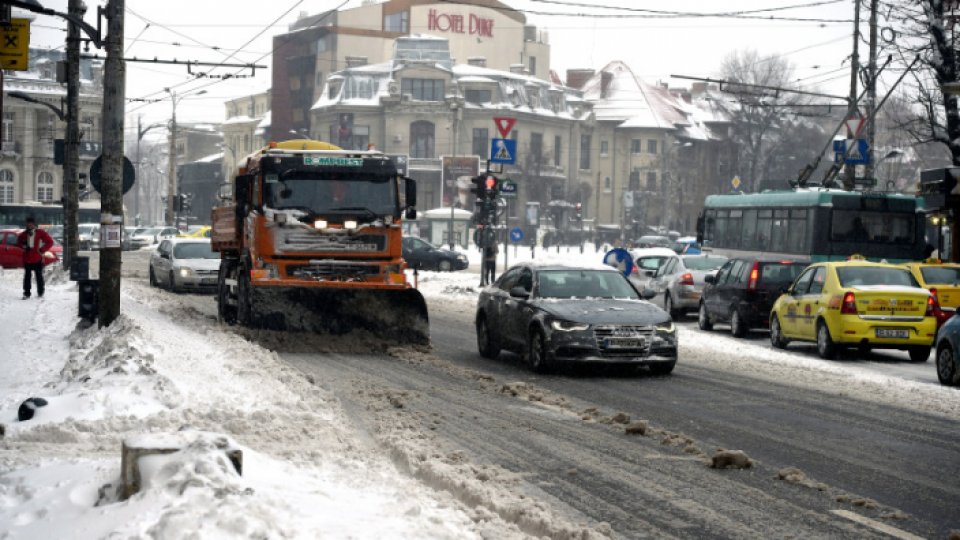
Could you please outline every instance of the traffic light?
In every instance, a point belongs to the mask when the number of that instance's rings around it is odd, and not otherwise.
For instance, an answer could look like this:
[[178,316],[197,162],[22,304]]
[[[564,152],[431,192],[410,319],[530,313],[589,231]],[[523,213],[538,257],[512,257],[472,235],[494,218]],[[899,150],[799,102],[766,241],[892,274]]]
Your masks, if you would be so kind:
[[484,181],[484,187],[486,191],[486,196],[491,199],[496,198],[498,193],[499,181],[495,176],[491,175],[486,175]]
[[475,194],[478,200],[482,200],[486,197],[485,184],[485,176],[482,175],[471,178],[471,182],[473,185],[470,189],[471,193]]
[[583,220],[582,209],[582,203],[576,203],[575,210],[575,215],[576,219],[578,222]]

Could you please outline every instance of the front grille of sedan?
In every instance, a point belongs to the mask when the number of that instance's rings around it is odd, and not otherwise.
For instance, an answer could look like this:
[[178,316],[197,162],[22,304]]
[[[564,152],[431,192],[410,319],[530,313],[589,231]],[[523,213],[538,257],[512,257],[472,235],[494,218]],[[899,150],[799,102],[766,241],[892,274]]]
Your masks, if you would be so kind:
[[[654,327],[650,326],[618,325],[605,325],[595,327],[594,331],[597,347],[603,357],[625,357],[646,356],[649,352],[655,333]],[[642,345],[638,346],[627,344],[623,346],[616,346],[618,341],[629,342],[642,339]]]
[[194,270],[195,275],[202,277],[217,277],[219,272],[218,270]]

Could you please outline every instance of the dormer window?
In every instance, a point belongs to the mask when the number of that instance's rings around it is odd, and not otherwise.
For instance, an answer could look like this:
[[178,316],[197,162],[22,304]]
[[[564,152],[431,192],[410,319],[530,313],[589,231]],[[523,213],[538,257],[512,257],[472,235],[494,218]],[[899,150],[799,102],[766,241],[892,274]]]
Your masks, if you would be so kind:
[[490,103],[492,99],[492,92],[488,89],[466,89],[464,92],[465,101],[468,103],[481,104]]

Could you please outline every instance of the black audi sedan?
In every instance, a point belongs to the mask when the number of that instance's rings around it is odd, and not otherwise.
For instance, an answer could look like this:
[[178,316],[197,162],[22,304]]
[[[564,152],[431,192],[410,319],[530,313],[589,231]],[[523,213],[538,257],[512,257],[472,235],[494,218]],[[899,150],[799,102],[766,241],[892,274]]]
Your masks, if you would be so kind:
[[548,372],[561,362],[645,364],[653,374],[666,375],[674,369],[677,359],[677,333],[671,317],[659,307],[646,301],[654,294],[651,290],[645,298],[619,271],[607,266],[588,267],[524,263],[512,267],[480,293],[475,320],[479,353],[486,358],[496,358],[502,349],[522,354],[535,372]]

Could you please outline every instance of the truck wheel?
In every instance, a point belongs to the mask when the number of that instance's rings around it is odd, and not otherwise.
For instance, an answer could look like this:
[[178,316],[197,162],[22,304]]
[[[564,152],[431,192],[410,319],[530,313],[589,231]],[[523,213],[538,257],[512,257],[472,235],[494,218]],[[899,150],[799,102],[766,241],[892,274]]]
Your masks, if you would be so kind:
[[226,283],[226,279],[232,277],[234,266],[232,263],[222,262],[220,270],[220,274],[218,278],[217,298],[218,306],[218,320],[223,323],[234,326],[237,322],[237,304],[230,305],[230,288]]
[[241,266],[237,277],[238,284],[237,301],[237,320],[241,325],[249,327],[255,327],[256,323],[254,312],[255,311],[251,303],[250,279],[249,272],[244,266]]

